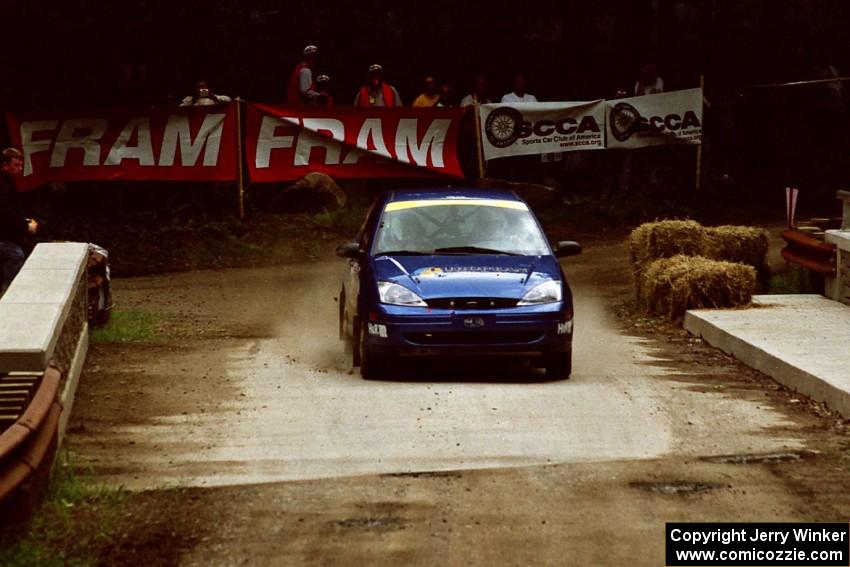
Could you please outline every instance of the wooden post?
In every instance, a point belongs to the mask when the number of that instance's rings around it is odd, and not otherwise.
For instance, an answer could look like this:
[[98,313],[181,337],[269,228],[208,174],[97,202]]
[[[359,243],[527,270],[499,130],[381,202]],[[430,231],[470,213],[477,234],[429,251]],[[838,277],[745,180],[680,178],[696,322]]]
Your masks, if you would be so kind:
[[[695,180],[695,191],[699,192],[701,183],[702,155],[702,139],[697,148],[696,173]],[[704,97],[703,91],[704,87],[704,74],[700,74],[700,91],[701,97]],[[704,106],[703,108],[703,130],[702,134],[704,137],[704,126],[705,122],[704,117]],[[704,104],[702,100],[700,104]]]
[[238,203],[239,219],[244,220],[245,213],[244,206],[244,185],[243,162],[243,146],[241,116],[241,110],[242,100],[236,96],[236,118],[237,140],[237,175],[238,197]]
[[479,179],[483,179],[485,174],[485,161],[483,155],[483,142],[481,136],[481,128],[479,110],[479,102],[474,102],[473,109],[475,116],[475,120],[476,142],[477,156]]

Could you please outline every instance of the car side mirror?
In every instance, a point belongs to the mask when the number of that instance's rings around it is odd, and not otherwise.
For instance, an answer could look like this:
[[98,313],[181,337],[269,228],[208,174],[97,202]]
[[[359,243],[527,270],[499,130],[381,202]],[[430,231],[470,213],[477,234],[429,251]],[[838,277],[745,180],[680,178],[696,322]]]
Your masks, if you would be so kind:
[[364,251],[360,249],[359,243],[351,241],[340,245],[336,249],[336,255],[344,258],[359,259],[364,255]]
[[565,257],[577,255],[582,253],[582,246],[578,242],[572,241],[560,241],[557,245],[555,252],[555,257]]

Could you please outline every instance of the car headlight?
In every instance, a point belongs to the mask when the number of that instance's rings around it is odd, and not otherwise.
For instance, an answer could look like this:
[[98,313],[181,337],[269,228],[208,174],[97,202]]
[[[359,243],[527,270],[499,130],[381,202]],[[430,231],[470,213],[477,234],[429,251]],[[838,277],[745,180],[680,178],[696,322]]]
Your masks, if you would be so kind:
[[379,297],[381,302],[387,304],[409,306],[426,307],[427,305],[419,296],[409,289],[401,285],[390,282],[382,281],[378,281],[378,287]]
[[549,280],[533,288],[523,296],[517,305],[534,305],[548,303],[557,302],[562,300],[562,289],[561,282],[556,280]]

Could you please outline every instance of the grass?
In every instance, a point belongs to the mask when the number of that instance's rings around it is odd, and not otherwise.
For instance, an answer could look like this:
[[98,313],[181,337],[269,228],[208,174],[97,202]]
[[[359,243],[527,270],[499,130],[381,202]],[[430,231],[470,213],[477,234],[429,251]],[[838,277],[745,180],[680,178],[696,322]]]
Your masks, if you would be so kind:
[[125,498],[127,493],[123,490],[110,488],[93,482],[90,468],[76,466],[67,450],[57,460],[51,473],[45,502],[35,513],[27,528],[23,531],[5,536],[0,542],[0,565],[7,567],[86,567],[98,564],[98,558],[92,555],[93,551],[116,538],[117,530],[116,514],[119,505]]
[[823,290],[818,290],[818,285],[812,281],[812,276],[809,271],[795,264],[790,264],[786,272],[772,275],[770,279],[768,294],[804,294],[819,293]]
[[164,318],[159,314],[138,310],[113,310],[108,324],[102,328],[94,329],[91,337],[93,342],[108,343],[147,342],[165,339],[161,329]]

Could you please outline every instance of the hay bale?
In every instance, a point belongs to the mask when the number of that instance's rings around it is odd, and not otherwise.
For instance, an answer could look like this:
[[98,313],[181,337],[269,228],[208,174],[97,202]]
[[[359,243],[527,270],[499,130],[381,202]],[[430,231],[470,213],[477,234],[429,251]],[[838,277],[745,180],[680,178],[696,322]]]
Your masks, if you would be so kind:
[[724,225],[726,226],[706,227],[705,253],[706,257],[717,260],[722,260],[750,265],[758,269],[765,265],[769,242],[767,233],[764,229],[752,227]]
[[686,310],[696,308],[710,308],[733,307],[749,304],[756,286],[756,271],[752,266],[736,263],[714,260],[700,256],[677,255],[671,258],[658,259],[650,264],[643,275],[642,296],[647,308],[655,314],[663,315],[676,322],[681,320]]
[[680,254],[690,256],[702,254],[704,249],[705,231],[704,227],[695,221],[687,220],[665,220],[642,224],[634,229],[629,236],[628,243],[632,264],[637,297],[641,297],[641,288],[643,280],[643,272],[649,263],[661,258],[669,258]]

